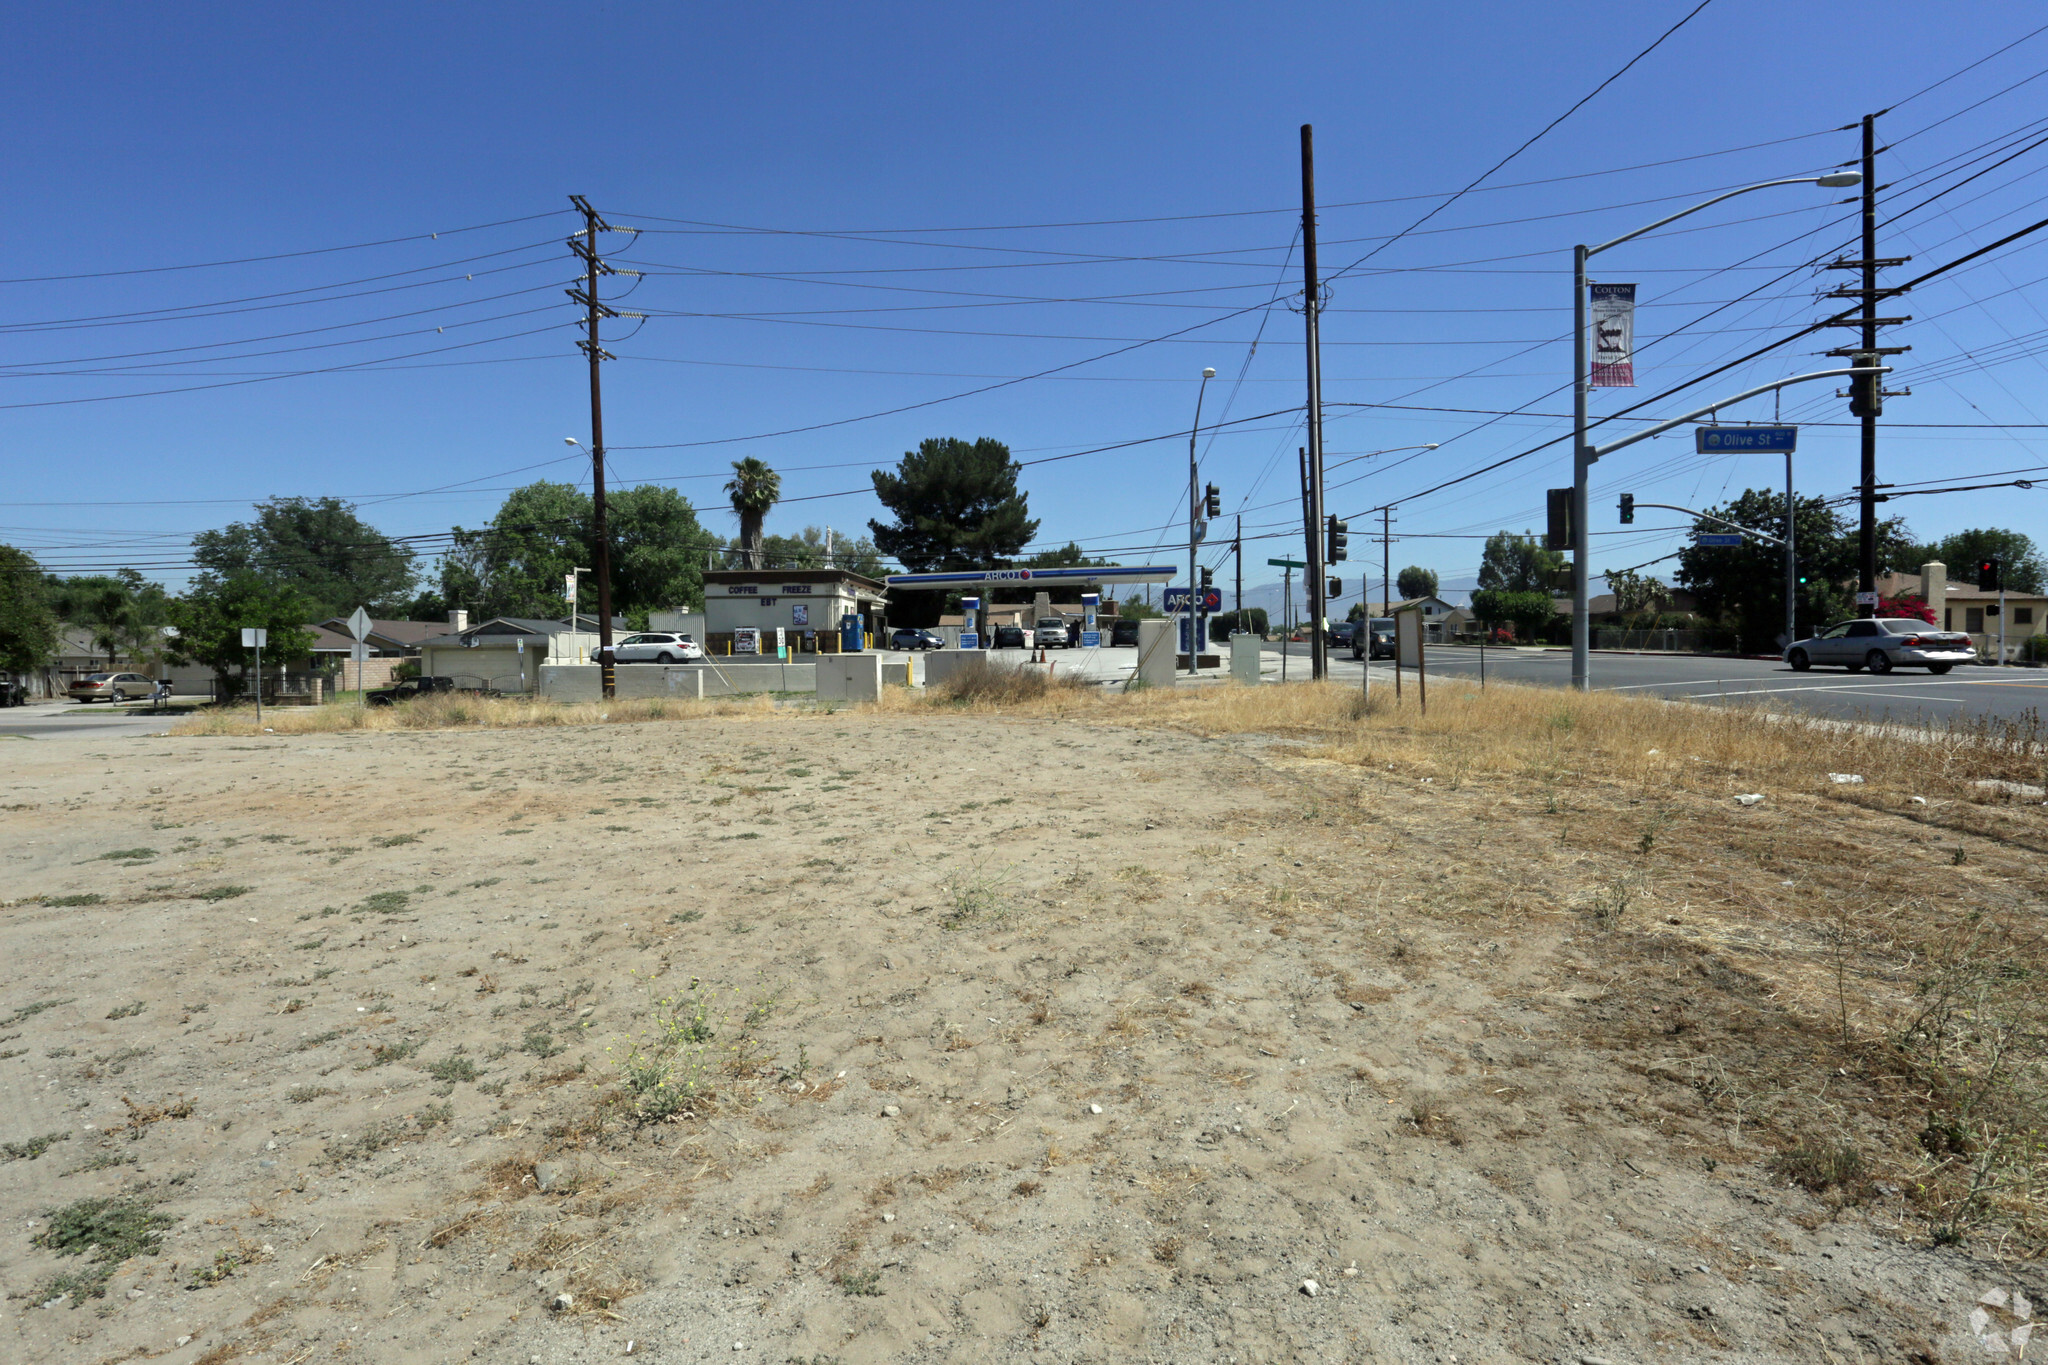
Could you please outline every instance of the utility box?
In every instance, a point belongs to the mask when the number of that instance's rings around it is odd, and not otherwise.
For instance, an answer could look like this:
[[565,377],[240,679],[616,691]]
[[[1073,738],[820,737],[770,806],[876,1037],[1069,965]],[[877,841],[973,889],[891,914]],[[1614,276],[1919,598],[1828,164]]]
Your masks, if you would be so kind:
[[1173,686],[1177,679],[1177,656],[1174,648],[1177,620],[1169,618],[1139,620],[1138,657],[1136,677],[1151,686]]
[[1251,685],[1259,684],[1261,678],[1262,638],[1256,634],[1238,633],[1230,637],[1230,675],[1233,682]]
[[875,702],[880,699],[883,683],[883,661],[877,654],[843,654],[836,657],[821,657],[816,666],[816,689],[819,701]]

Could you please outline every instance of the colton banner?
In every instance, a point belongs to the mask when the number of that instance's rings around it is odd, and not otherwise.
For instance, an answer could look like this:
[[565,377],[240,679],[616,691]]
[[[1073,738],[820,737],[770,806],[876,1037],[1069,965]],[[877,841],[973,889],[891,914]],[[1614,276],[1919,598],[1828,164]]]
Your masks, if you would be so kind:
[[1636,284],[1594,284],[1590,286],[1590,308],[1592,332],[1590,387],[1634,387],[1632,359],[1633,324]]

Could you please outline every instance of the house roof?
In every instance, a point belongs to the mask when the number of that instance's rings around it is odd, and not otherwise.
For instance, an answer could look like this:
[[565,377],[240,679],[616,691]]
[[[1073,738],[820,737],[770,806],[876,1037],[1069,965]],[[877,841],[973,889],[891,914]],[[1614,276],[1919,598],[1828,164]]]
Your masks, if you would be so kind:
[[[460,631],[418,641],[419,647],[447,647],[466,646],[471,639],[511,640],[524,637],[552,637],[564,634],[598,634],[599,620],[593,616],[577,615],[574,625],[560,619],[495,617],[478,623]],[[616,633],[631,630],[624,619],[614,616],[612,628]]]
[[[419,621],[372,618],[369,640],[373,647],[383,649],[412,649],[422,640],[447,633],[450,623],[446,621]],[[337,616],[320,622],[312,629],[330,631],[349,639],[346,618]]]

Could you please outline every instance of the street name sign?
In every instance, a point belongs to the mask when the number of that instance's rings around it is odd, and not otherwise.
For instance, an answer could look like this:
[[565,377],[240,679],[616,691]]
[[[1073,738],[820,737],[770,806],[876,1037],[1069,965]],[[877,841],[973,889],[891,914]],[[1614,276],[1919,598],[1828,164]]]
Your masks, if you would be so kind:
[[1269,566],[1293,569],[1305,569],[1308,565],[1303,561],[1294,561],[1290,559],[1278,558],[1269,558],[1267,562]]
[[246,648],[259,648],[267,643],[267,628],[259,628],[242,627],[241,631],[242,645]]
[[1741,547],[1745,538],[1738,534],[1702,533],[1695,536],[1695,546],[1706,548],[1730,548]]
[[1696,453],[1790,453],[1796,450],[1797,426],[1776,425],[1731,427],[1707,426],[1696,428]]

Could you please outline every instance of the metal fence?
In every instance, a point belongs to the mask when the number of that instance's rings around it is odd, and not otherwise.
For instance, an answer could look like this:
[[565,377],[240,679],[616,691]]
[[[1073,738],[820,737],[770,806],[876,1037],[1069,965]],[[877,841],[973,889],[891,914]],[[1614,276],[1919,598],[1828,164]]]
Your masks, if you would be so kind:
[[1602,627],[1594,630],[1593,648],[1605,650],[1707,653],[1716,644],[1700,631],[1672,629],[1638,629]]

